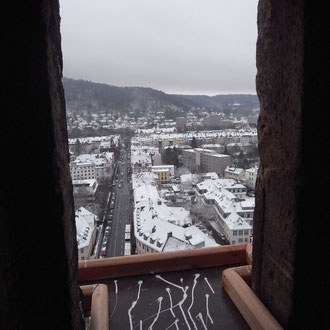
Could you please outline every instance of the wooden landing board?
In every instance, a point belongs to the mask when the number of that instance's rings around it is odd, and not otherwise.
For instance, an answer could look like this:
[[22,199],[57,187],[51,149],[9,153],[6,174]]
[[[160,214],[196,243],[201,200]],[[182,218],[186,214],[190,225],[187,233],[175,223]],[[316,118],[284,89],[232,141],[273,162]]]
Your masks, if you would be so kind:
[[222,287],[222,267],[207,268],[165,273],[157,275],[145,275],[108,280],[103,282],[107,284],[109,289],[109,304],[110,330],[143,329],[173,329],[226,329],[250,329]]

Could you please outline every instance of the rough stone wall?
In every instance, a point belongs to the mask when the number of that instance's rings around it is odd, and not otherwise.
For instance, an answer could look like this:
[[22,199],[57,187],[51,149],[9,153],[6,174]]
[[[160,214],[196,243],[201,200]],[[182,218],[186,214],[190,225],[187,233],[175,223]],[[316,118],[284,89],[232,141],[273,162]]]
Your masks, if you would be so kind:
[[[329,218],[321,204],[327,194],[323,183],[328,174],[321,178],[315,158],[325,163],[324,150],[328,150],[329,131],[317,112],[325,103],[319,96],[325,96],[326,92],[325,82],[329,80],[321,68],[328,60],[325,55],[326,47],[320,36],[325,34],[325,15],[310,1],[260,0],[258,8],[257,72],[256,85],[261,108],[258,124],[258,132],[260,159],[261,164],[256,185],[256,206],[254,216],[253,267],[253,289],[283,326],[295,328],[299,325],[315,327],[326,314],[314,307],[322,304],[318,299],[316,293],[321,289],[316,274],[318,267],[323,267],[329,247],[329,241],[313,227],[318,223],[322,226],[329,226],[326,222],[319,219]],[[329,279],[323,279],[323,285],[329,284]]]
[[77,278],[77,251],[72,190],[69,167],[64,96],[61,80],[62,74],[62,58],[59,26],[60,22],[58,1],[40,1],[27,2],[9,2],[4,4],[1,15],[4,26],[3,32],[2,51],[6,56],[6,60],[2,63],[3,70],[2,99],[6,104],[3,110],[0,123],[1,145],[0,226],[0,329],[22,329],[30,326],[35,329],[81,329],[83,325],[79,304],[79,294]]

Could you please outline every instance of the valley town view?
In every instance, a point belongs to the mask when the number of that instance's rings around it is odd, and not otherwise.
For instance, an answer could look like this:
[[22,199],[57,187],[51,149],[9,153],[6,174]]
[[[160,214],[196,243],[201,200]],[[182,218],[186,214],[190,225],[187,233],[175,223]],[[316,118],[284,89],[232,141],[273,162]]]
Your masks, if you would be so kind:
[[[2,161],[0,192],[0,330],[38,329],[49,330],[237,330],[329,329],[330,310],[328,301],[330,244],[326,226],[330,222],[324,206],[328,204],[327,178],[319,175],[329,146],[328,103],[329,57],[327,47],[329,15],[312,1],[229,0],[96,0],[44,0],[28,2],[6,1],[3,18],[4,61],[3,116],[0,122]],[[310,224],[320,225],[322,235],[313,233]]]
[[252,243],[253,232],[254,190],[259,162],[256,124],[259,112],[259,102],[256,95],[240,94],[205,96],[167,94],[150,88],[118,87],[81,80],[63,78],[66,102],[70,168],[74,197],[78,252],[79,260],[182,250],[241,243]]

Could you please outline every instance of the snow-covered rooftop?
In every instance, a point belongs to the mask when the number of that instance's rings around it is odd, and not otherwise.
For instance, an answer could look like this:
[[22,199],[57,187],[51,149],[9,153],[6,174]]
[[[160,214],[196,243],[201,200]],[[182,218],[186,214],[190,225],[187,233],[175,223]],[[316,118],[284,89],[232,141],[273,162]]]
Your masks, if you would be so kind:
[[135,237],[145,245],[159,252],[177,250],[205,246],[210,246],[217,245],[211,238],[202,232],[197,227],[193,226],[185,228],[180,226],[187,224],[191,224],[190,212],[181,207],[169,207],[159,195],[156,187],[147,173],[142,172],[137,175],[133,175],[134,199],[135,204],[134,219],[134,223]]
[[95,222],[95,215],[83,207],[80,207],[75,213],[75,217],[77,236],[77,241],[78,249],[81,249],[88,246],[90,243],[91,238],[94,230]]

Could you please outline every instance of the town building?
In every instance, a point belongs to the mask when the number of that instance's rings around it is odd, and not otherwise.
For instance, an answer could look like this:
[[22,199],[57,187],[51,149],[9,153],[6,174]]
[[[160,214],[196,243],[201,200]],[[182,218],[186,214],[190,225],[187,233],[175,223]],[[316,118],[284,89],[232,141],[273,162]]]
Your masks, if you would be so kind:
[[231,164],[231,158],[229,155],[214,153],[204,153],[204,151],[201,155],[201,167],[204,171],[215,172],[220,176],[224,176],[224,171],[227,166]]
[[249,242],[252,235],[253,217],[255,202],[253,197],[246,196],[246,189],[242,184],[237,184],[235,180],[229,179],[219,179],[215,180],[207,180],[197,184],[196,187],[196,201],[199,207],[210,211],[212,215],[210,219],[215,221],[221,232],[226,238],[230,244]]
[[258,167],[256,167],[254,168],[246,169],[245,172],[245,183],[247,186],[249,188],[254,190],[255,188],[256,180],[258,171]]
[[197,248],[217,245],[214,240],[191,223],[190,212],[181,207],[170,207],[166,205],[165,200],[161,198],[156,187],[155,182],[156,174],[145,172],[140,172],[132,177],[134,193],[134,233],[136,240],[136,249],[138,254],[173,251]]
[[85,205],[90,204],[94,202],[98,187],[98,182],[94,179],[87,179],[83,180],[72,180],[73,192],[74,199],[76,204],[81,205]]
[[76,210],[75,215],[76,230],[78,253],[78,259],[80,260],[89,259],[92,253],[95,243],[97,228],[96,230],[97,216],[90,212],[84,207],[80,207],[80,208]]
[[75,160],[70,162],[70,171],[72,180],[90,180],[94,179],[100,181],[103,179],[109,179],[113,172],[114,158],[114,154],[111,152],[106,152],[99,154],[83,154],[78,156]]
[[245,171],[243,168],[239,168],[234,166],[227,166],[224,173],[224,177],[229,179],[233,179],[237,181],[240,181],[245,179]]
[[174,177],[174,165],[156,165],[151,167],[151,172],[157,175],[160,182],[161,183],[166,183],[170,182],[170,179],[173,175]]

